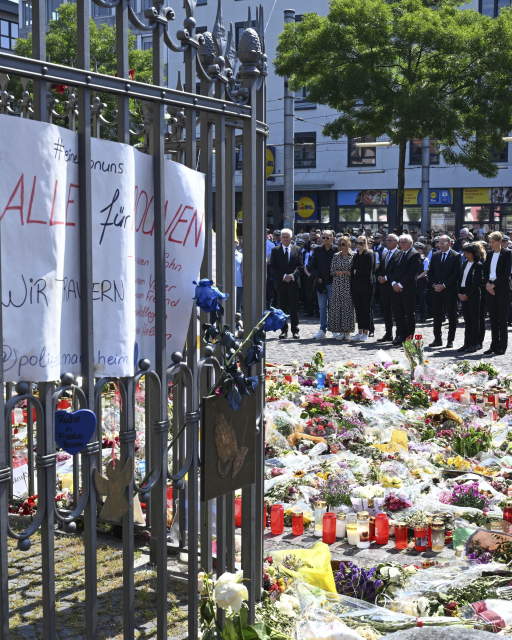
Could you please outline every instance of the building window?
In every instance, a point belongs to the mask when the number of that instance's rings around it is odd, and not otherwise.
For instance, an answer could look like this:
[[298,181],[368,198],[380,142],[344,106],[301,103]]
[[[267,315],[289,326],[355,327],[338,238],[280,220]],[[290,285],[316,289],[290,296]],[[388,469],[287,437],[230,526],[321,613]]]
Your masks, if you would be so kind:
[[148,50],[152,49],[152,37],[148,37],[150,38],[143,38],[142,41],[142,49],[144,50]]
[[242,159],[243,161],[242,152],[242,145],[239,145],[236,149],[236,170],[242,170]]
[[497,150],[493,147],[490,147],[490,153],[491,155],[490,160],[497,163],[502,162],[508,162],[508,143],[505,143],[501,150]]
[[0,46],[2,49],[6,49],[13,50],[18,36],[18,24],[16,23],[5,20],[0,20]]
[[498,16],[500,12],[503,8],[512,6],[510,0],[479,0],[479,10],[481,14],[494,18]]
[[207,0],[197,0],[197,6],[203,5],[207,5]]
[[355,146],[357,142],[375,142],[377,138],[367,135],[366,136],[357,138],[348,138],[348,166],[375,166],[376,162],[376,147],[357,147]]
[[297,168],[316,168],[316,132],[310,133],[296,133],[294,141],[294,166]]
[[22,16],[23,26],[26,27],[32,26],[32,2],[23,2],[22,9]]
[[47,7],[47,22],[54,21],[58,19],[57,10],[62,3],[61,0],[47,0],[46,9]]
[[309,101],[308,96],[308,91],[306,87],[302,87],[300,91],[296,92],[294,101],[295,105],[295,109],[316,109],[317,105]]
[[[111,14],[111,10],[112,9],[103,7],[97,6],[93,1],[92,6],[92,17],[96,18],[99,17],[103,17],[110,16]],[[56,0],[51,0],[52,2]]]
[[[410,159],[409,164],[414,165],[422,165],[422,139],[415,138],[410,141]],[[439,164],[440,159],[440,155],[435,145],[434,141],[431,140],[430,145],[430,165],[435,165]]]

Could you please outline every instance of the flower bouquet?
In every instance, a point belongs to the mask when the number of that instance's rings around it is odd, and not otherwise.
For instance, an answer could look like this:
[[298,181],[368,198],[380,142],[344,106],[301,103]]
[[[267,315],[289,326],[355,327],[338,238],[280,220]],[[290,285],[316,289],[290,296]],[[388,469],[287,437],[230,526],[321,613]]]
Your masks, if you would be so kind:
[[403,343],[403,348],[411,369],[411,374],[414,374],[416,366],[424,364],[424,348],[423,339],[421,334],[416,334],[418,335],[408,337]]

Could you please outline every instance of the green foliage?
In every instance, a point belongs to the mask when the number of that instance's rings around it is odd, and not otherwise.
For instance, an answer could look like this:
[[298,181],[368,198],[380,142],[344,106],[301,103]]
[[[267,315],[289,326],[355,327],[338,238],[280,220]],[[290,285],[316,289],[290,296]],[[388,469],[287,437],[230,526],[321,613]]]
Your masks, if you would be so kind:
[[[52,63],[68,66],[77,65],[78,54],[77,47],[77,5],[73,3],[64,3],[57,8],[58,20],[53,20],[49,22],[46,38],[47,55]],[[90,48],[91,70],[95,70],[95,63],[99,73],[113,76],[116,72],[116,38],[115,27],[111,27],[104,23],[97,25],[91,18],[90,23]],[[134,80],[150,84],[152,83],[152,50],[142,51],[135,48],[136,36],[131,34],[128,39],[129,45],[129,68],[134,70]],[[15,54],[26,57],[32,57],[32,33],[25,39],[17,39]],[[117,108],[117,98],[111,94],[101,93],[99,97],[101,102],[108,104],[104,114],[108,121],[111,112]],[[135,111],[134,121],[139,123],[142,119],[140,104],[131,102],[130,110]],[[105,125],[102,129],[103,136],[112,139],[116,139],[116,127],[109,127]],[[65,89],[63,95],[52,90],[52,97],[62,102],[68,99],[69,91]],[[16,97],[21,97],[21,85],[18,83],[14,91]],[[56,119],[55,123],[60,124]]]

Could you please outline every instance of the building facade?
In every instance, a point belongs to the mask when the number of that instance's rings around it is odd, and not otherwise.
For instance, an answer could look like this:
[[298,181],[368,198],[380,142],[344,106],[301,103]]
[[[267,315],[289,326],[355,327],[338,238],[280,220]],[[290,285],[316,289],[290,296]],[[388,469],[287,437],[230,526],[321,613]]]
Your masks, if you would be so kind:
[[[322,126],[337,114],[329,108],[309,102],[304,88],[295,95],[295,200],[299,202],[295,230],[306,230],[311,227],[332,228],[338,231],[363,227],[393,229],[396,223],[398,147],[356,148],[353,142],[347,138],[335,141],[322,135]],[[509,143],[494,156],[500,173],[497,178],[490,180],[459,166],[446,166],[442,154],[431,148],[429,228],[458,231],[463,225],[486,231],[495,229],[512,230],[512,164],[509,159]],[[264,7],[265,37],[269,71],[267,86],[267,119],[270,129],[267,151],[267,225],[270,229],[281,228],[283,221],[284,151],[283,80],[272,71],[278,36],[283,27],[283,9],[270,0],[260,0]],[[404,227],[410,229],[419,228],[421,217],[421,140],[410,140],[407,151]],[[222,8],[225,24],[233,23],[237,46],[246,21],[250,0],[224,0]],[[218,0],[199,0],[195,12],[197,31],[201,32],[214,23],[218,7]],[[20,35],[25,38],[31,27],[31,0],[21,0],[19,7]],[[243,147],[237,150],[236,204],[238,217],[243,226],[241,164],[243,156]],[[465,8],[473,8],[494,17],[502,6],[500,0],[475,0]],[[184,65],[176,65],[174,55],[172,64],[167,66],[166,75],[168,86],[175,87],[178,81],[178,71],[184,72]],[[112,10],[100,8],[92,3],[91,14],[98,22],[113,23]],[[313,8],[308,0],[293,0],[296,19]],[[181,28],[185,14],[183,6],[173,6],[177,18],[169,27],[175,30]],[[151,35],[134,31],[137,36],[137,47],[143,49],[151,48]],[[133,7],[144,22],[143,10],[152,5],[151,0],[134,0]],[[328,0],[320,0],[313,6],[316,13],[327,14]],[[60,0],[48,0],[48,20],[54,17]],[[0,0],[0,4],[14,4],[8,0]]]
[[0,50],[4,52],[12,52],[12,51],[19,36],[18,19],[19,8],[18,3],[10,0],[0,0]]

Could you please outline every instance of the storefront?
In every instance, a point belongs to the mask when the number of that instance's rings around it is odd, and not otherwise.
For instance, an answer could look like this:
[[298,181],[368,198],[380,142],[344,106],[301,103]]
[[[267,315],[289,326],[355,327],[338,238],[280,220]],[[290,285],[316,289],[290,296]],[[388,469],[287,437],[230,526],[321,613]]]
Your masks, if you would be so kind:
[[[440,230],[453,232],[457,229],[456,218],[456,213],[454,205],[454,189],[429,189],[429,219],[427,225],[428,229]],[[422,202],[421,193],[421,189],[405,189],[404,194],[404,209],[403,211],[404,229],[409,230],[419,230],[421,226],[421,206]]]
[[493,187],[489,188],[469,188],[463,189],[463,196],[464,216],[463,225],[468,228],[477,230],[481,233],[496,230],[500,230],[507,233],[512,232],[512,187]]
[[366,228],[370,228],[375,232],[381,227],[387,229],[391,221],[389,218],[389,212],[393,207],[396,192],[388,190],[369,190],[350,190],[337,192],[337,209],[335,223],[335,228],[337,232],[347,231],[351,228],[355,229]]

